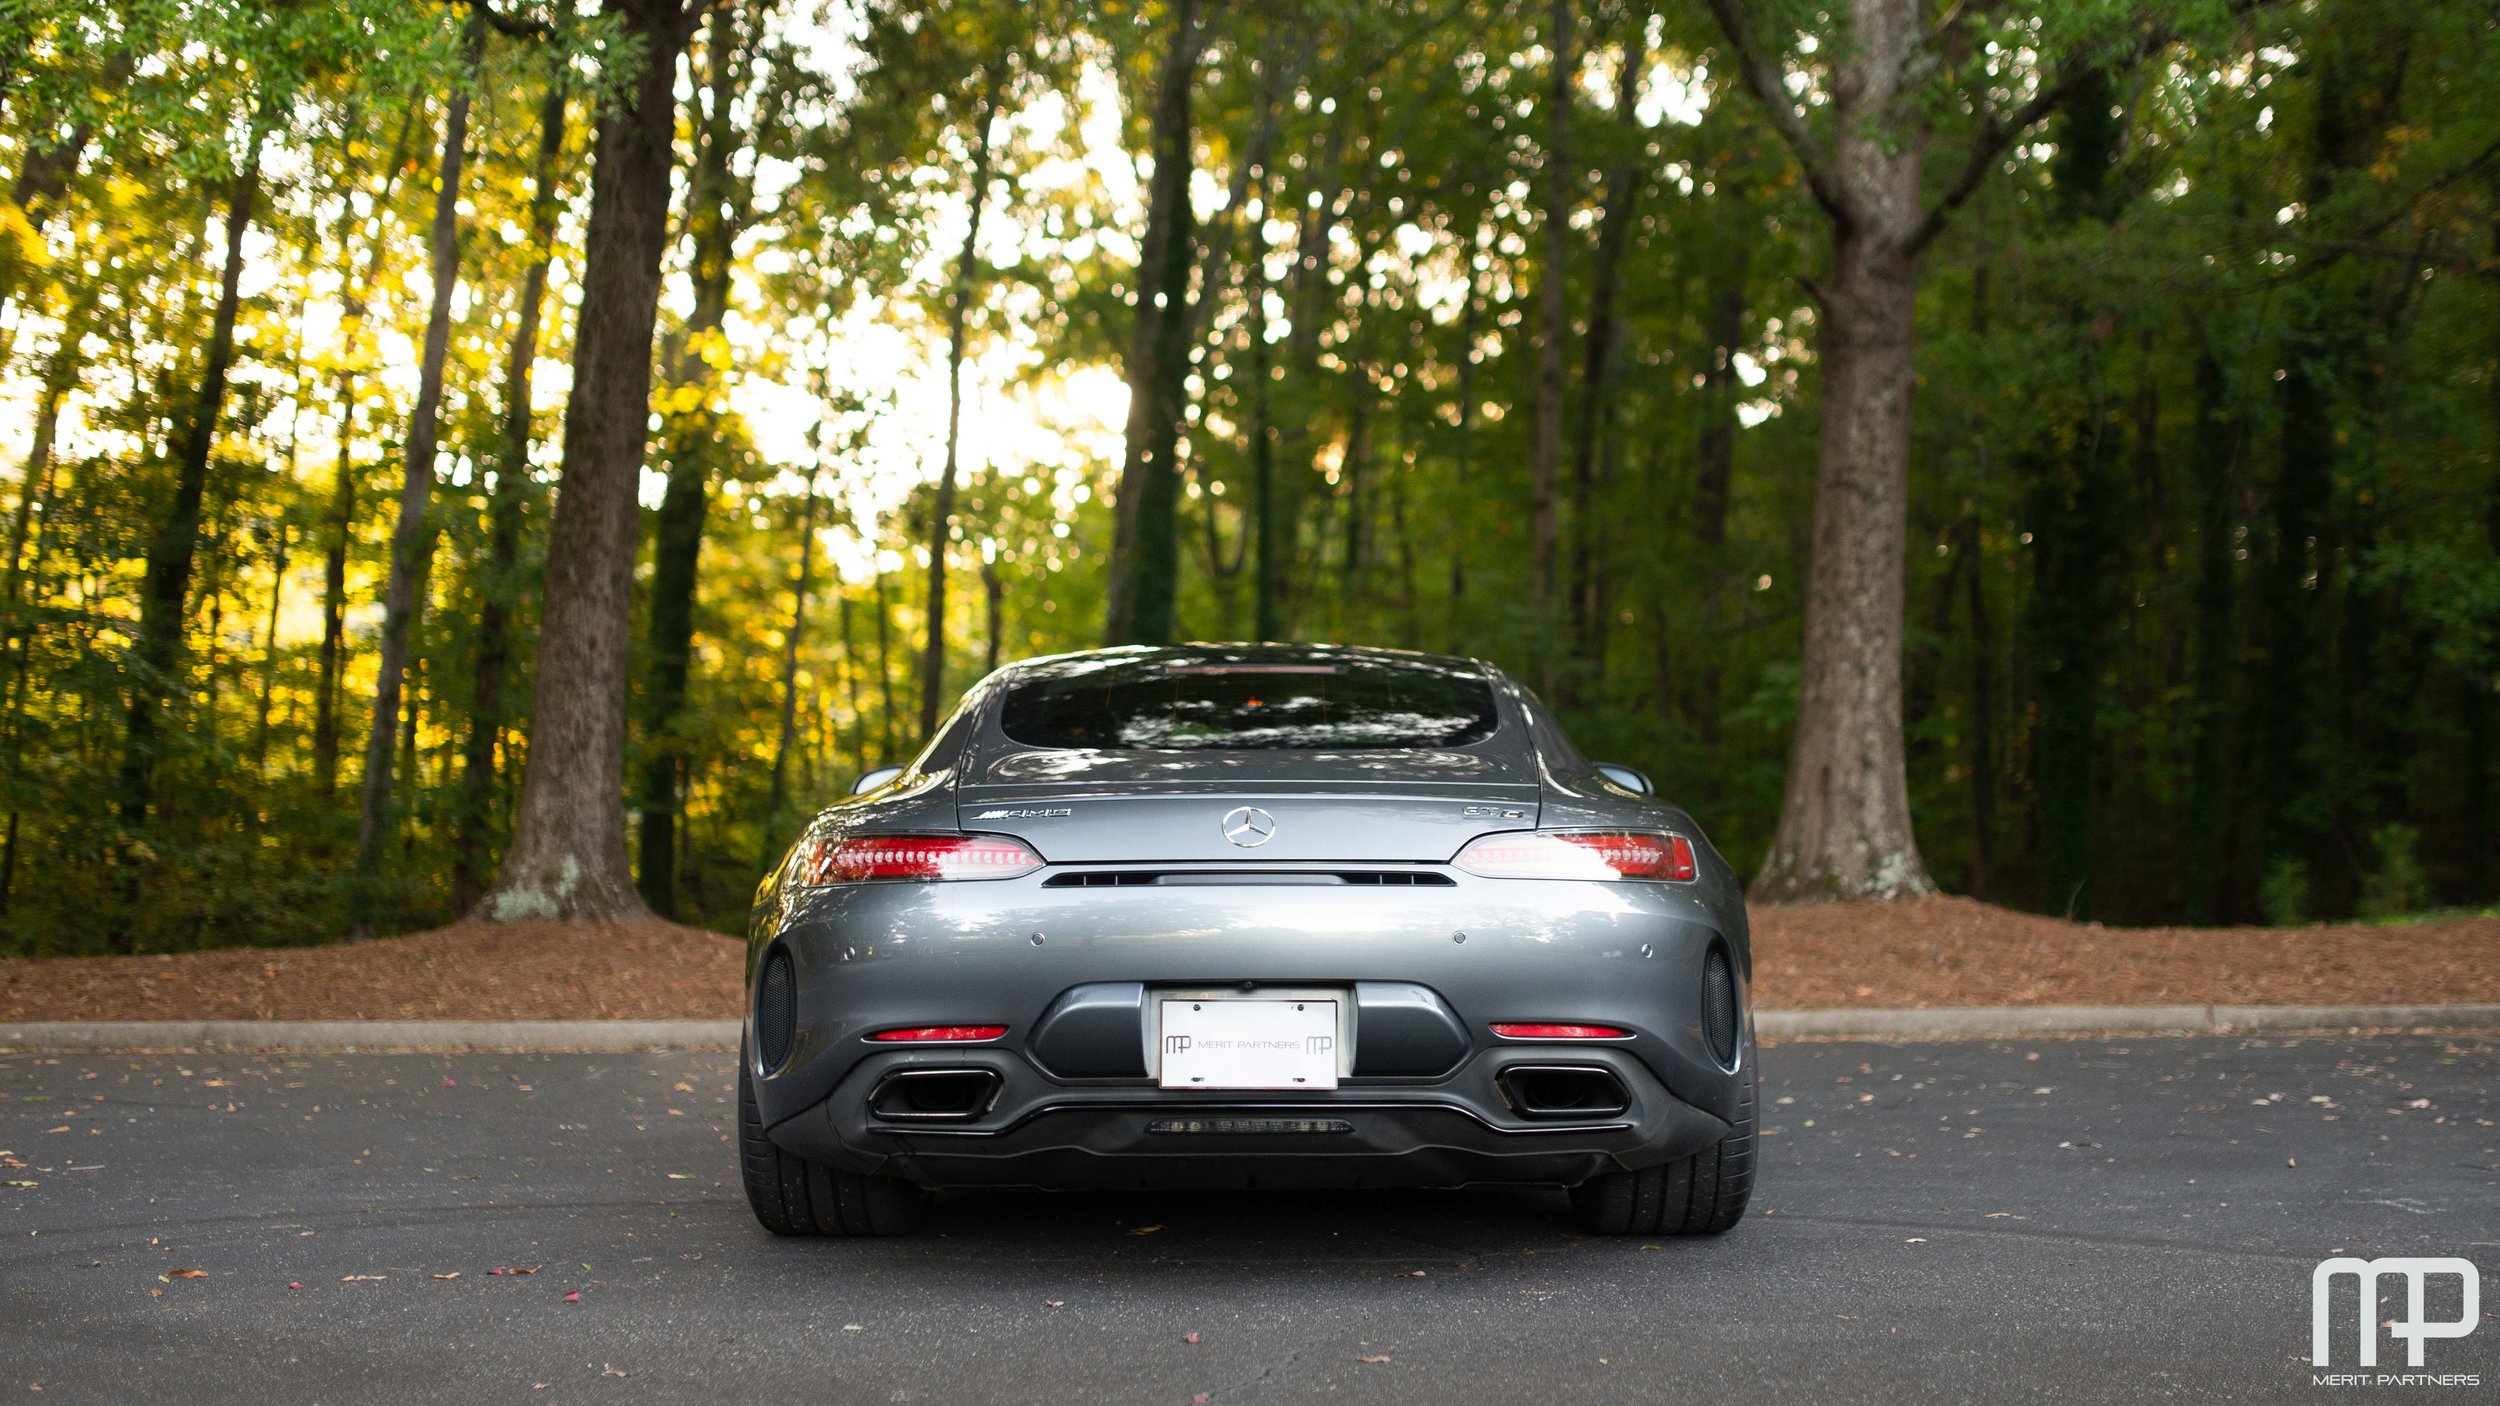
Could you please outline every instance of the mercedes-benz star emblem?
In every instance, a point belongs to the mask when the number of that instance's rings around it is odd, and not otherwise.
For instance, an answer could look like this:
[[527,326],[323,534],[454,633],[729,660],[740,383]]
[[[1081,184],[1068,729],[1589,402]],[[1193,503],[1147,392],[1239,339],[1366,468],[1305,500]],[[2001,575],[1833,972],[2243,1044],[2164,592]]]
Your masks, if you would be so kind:
[[1225,838],[1233,845],[1245,848],[1256,848],[1268,842],[1275,835],[1276,825],[1274,818],[1265,810],[1254,807],[1237,807],[1222,818],[1221,827]]

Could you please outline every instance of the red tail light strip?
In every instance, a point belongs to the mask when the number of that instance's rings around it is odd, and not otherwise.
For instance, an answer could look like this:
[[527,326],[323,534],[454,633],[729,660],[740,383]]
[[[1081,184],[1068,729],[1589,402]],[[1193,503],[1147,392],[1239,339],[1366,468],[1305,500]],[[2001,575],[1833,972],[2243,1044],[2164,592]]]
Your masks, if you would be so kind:
[[1630,1038],[1632,1032],[1612,1026],[1572,1023],[1492,1023],[1489,1028],[1498,1036],[1509,1039],[1532,1040],[1605,1040]]
[[1695,854],[1689,838],[1664,831],[1518,831],[1483,835],[1466,846],[1454,861],[1461,869],[1485,877],[1690,882],[1698,875]]
[[827,833],[804,842],[793,864],[793,878],[798,884],[816,886],[875,881],[939,881],[1013,878],[1042,867],[1041,857],[1023,842],[1007,835],[840,835]]

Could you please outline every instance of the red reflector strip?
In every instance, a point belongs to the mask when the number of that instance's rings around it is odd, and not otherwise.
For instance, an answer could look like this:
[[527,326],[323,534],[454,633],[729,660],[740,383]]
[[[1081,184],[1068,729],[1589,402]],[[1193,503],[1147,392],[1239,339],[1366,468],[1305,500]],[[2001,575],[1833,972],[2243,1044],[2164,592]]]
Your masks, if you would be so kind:
[[1549,1040],[1566,1039],[1628,1039],[1632,1032],[1611,1026],[1569,1023],[1493,1023],[1489,1027],[1497,1036],[1512,1039]]
[[868,1037],[874,1042],[955,1043],[993,1040],[1002,1036],[1008,1028],[1004,1025],[947,1025],[896,1029],[878,1032]]

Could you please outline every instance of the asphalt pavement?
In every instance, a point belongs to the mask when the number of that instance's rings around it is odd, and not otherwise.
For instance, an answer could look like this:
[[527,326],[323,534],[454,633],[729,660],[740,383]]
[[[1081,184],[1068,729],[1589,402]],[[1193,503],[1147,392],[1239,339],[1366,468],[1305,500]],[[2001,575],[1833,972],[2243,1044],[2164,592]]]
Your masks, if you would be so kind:
[[[1765,1161],[1747,1222],[1715,1241],[1605,1240],[1573,1233],[1559,1191],[1183,1194],[950,1193],[924,1234],[900,1241],[777,1241],[752,1223],[734,1174],[728,1055],[0,1056],[0,1398],[73,1402],[686,1401],[728,1398],[854,1402],[1396,1402],[2317,1400],[2309,1358],[2311,1270],[2324,1256],[2461,1256],[2500,1270],[2500,1046],[2485,1037],[2363,1038],[2130,1038],[1911,1044],[1787,1043],[1764,1050]],[[2500,1393],[2500,1320],[2459,1341],[2430,1341],[2425,1372],[2480,1378],[2478,1386],[2346,1387],[2341,1393],[2464,1402]],[[2428,1317],[2456,1316],[2454,1280],[2432,1281]]]

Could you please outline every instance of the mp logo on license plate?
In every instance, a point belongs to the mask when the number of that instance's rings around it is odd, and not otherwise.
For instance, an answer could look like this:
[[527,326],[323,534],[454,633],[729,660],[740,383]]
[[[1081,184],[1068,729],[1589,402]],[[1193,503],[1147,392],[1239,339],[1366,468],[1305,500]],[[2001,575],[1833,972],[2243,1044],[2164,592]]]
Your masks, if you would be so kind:
[[1160,1003],[1159,1083],[1165,1088],[1281,1090],[1336,1088],[1339,1061],[1337,1003],[1331,1000],[1176,999]]

